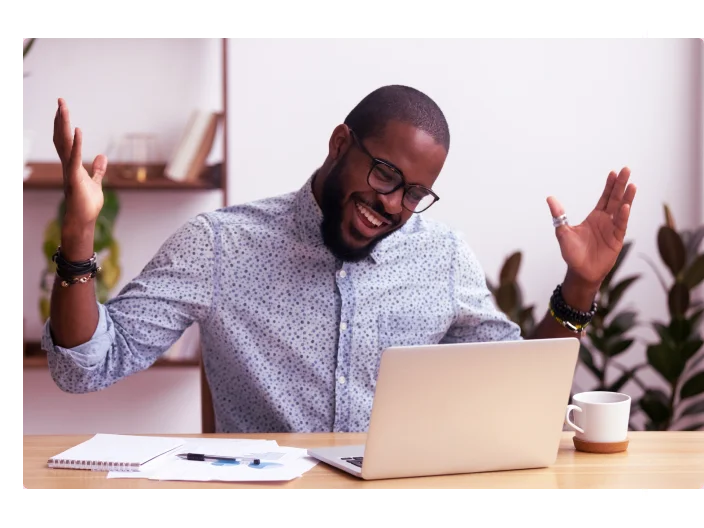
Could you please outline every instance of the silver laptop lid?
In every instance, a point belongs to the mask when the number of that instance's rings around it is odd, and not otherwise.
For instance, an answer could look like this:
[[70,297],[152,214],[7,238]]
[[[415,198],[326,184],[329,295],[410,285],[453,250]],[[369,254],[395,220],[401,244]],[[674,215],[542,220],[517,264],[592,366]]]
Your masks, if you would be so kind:
[[392,347],[385,350],[381,359],[361,475],[367,479],[404,477],[543,467],[554,463],[558,450],[564,416],[578,357],[579,341],[575,338],[401,347]]

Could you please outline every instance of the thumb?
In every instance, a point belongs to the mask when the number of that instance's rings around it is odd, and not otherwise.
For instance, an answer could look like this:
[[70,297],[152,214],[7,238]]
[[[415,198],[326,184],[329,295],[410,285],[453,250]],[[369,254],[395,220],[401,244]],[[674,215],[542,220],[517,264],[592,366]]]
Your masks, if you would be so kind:
[[96,183],[101,184],[107,169],[107,157],[101,154],[94,159],[92,166],[92,171],[93,173],[92,178]]

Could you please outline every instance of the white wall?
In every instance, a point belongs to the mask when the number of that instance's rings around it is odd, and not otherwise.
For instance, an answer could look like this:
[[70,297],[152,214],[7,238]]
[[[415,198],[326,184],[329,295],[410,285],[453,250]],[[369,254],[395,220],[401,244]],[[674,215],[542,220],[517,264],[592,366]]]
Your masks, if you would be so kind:
[[[441,106],[449,122],[452,138],[449,158],[435,187],[442,200],[427,213],[464,231],[491,279],[495,279],[505,256],[518,248],[525,253],[520,278],[528,302],[536,303],[541,315],[553,289],[565,272],[545,198],[552,193],[561,200],[572,223],[580,223],[598,201],[608,172],[628,165],[638,189],[627,237],[637,243],[621,274],[642,273],[643,279],[632,288],[623,305],[638,308],[644,322],[667,316],[666,297],[640,253],[657,260],[656,233],[663,220],[662,203],[669,203],[680,226],[691,226],[700,221],[702,194],[700,190],[702,146],[699,115],[701,42],[697,40],[261,40],[228,40],[228,151],[230,202],[242,202],[297,189],[324,159],[331,131],[366,94],[383,84],[407,84],[426,92]],[[641,344],[622,360],[626,365],[643,361],[644,348]],[[578,388],[588,387],[592,381],[580,370],[576,380]],[[646,327],[637,333],[640,340],[651,339],[653,335]]]

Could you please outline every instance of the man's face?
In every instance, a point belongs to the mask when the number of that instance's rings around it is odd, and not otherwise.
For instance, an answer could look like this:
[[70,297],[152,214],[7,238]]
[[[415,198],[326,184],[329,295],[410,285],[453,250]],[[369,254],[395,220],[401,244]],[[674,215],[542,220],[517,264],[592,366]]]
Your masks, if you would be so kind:
[[[339,136],[331,138],[331,148],[339,147],[342,154],[330,170],[324,182],[321,204],[323,216],[322,231],[324,242],[337,258],[350,262],[364,259],[369,255],[378,242],[402,226],[413,213],[402,207],[403,187],[387,195],[378,193],[368,185],[368,178],[373,161],[355,142],[349,133],[342,130]],[[448,152],[428,134],[406,123],[393,121],[386,125],[382,138],[370,137],[360,141],[372,156],[387,162],[402,172],[406,184],[417,184],[431,189],[442,168]]]

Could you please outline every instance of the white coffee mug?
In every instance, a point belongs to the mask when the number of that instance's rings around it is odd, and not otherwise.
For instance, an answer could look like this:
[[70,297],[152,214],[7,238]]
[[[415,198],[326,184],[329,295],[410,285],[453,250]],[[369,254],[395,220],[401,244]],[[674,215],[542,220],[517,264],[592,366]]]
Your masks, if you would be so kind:
[[[627,439],[631,400],[630,396],[620,393],[601,391],[595,391],[575,394],[572,399],[572,404],[567,406],[565,418],[565,423],[576,431],[576,438],[589,442],[600,443],[620,442]],[[570,411],[574,411],[574,424],[570,419]]]

